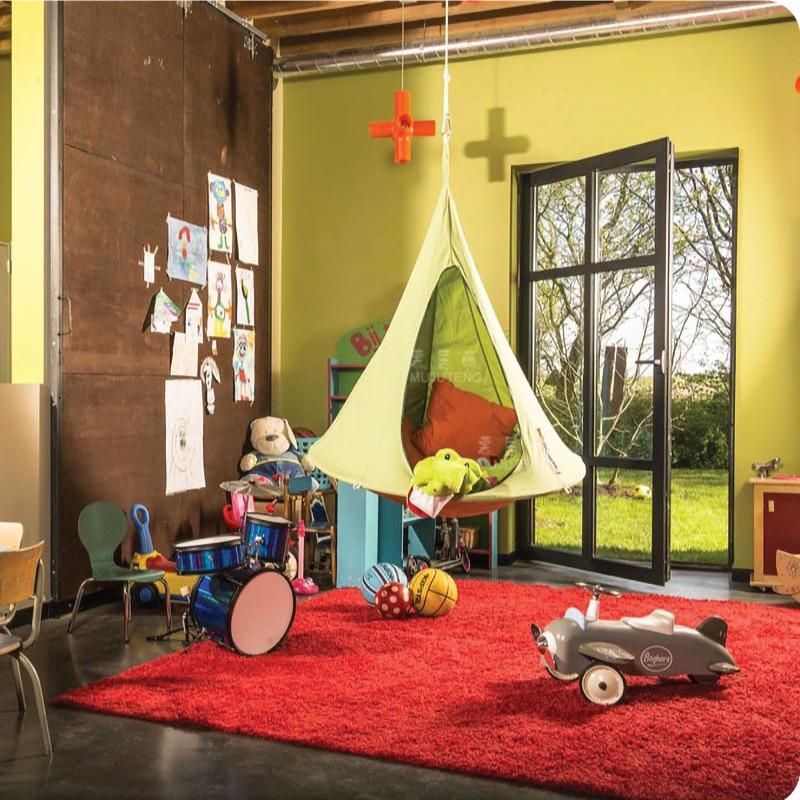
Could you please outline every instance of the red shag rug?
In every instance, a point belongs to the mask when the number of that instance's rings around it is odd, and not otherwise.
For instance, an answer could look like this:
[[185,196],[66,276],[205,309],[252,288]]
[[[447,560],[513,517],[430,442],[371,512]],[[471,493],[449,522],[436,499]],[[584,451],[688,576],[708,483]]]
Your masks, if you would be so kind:
[[357,589],[336,590],[300,604],[292,631],[280,649],[263,657],[242,658],[207,641],[61,696],[56,702],[79,708],[187,726],[200,727],[534,784],[589,795],[653,800],[754,798],[784,800],[800,777],[800,608],[634,595],[602,599],[602,616],[642,615],[659,606],[673,610],[679,623],[693,626],[712,613],[729,621],[728,646],[743,671],[708,688],[682,680],[631,679],[624,700],[613,708],[588,705],[576,684],[558,684],[540,669],[529,630],[531,620],[543,626],[573,604],[584,609],[588,595],[582,590],[461,580],[458,605],[449,616],[436,619],[385,620],[364,603]]

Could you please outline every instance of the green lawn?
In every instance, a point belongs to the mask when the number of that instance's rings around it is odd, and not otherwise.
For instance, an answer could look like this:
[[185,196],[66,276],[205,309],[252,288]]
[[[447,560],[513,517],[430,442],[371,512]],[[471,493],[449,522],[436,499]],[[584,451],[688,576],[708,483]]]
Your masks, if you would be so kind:
[[[727,565],[728,513],[728,472],[724,470],[692,470],[676,469],[672,471],[671,520],[672,561],[720,565]],[[650,539],[652,500],[633,497],[633,488],[638,485],[650,485],[650,473],[627,470],[620,474],[617,488],[613,494],[601,488],[598,500],[596,547],[598,556],[651,561]],[[581,498],[579,493],[546,496],[536,500],[536,545],[580,552],[581,532]],[[608,482],[609,470],[599,470],[600,485]]]

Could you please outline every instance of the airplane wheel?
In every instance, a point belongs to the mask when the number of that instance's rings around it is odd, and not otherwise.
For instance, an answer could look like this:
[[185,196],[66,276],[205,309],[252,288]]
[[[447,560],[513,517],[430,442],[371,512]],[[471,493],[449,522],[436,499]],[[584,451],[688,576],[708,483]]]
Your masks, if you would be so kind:
[[616,704],[624,695],[626,684],[622,673],[612,666],[604,664],[592,664],[581,675],[580,684],[583,695],[589,701],[596,704],[608,706]]
[[720,675],[689,675],[690,681],[696,684],[701,685],[713,685],[717,683],[720,679]]
[[545,668],[546,672],[554,679],[561,682],[571,682],[576,680],[580,677],[578,673],[563,673],[546,665]]

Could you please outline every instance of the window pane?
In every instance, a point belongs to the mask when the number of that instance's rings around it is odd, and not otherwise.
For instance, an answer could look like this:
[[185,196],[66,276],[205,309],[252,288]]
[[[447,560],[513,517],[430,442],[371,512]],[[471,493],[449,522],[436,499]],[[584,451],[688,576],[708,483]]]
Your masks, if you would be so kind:
[[562,440],[575,452],[582,453],[583,400],[582,396],[583,374],[583,278],[569,277],[564,279],[538,281],[533,284],[534,302],[534,339],[533,343],[534,365],[533,387],[546,413]]
[[597,469],[597,498],[595,554],[600,557],[650,563],[652,559],[652,475],[649,471]]
[[[534,389],[548,417],[565,443],[576,453],[582,453],[583,395],[583,278],[571,277],[565,279],[536,281],[533,285],[534,299]],[[536,545],[572,552],[580,552],[582,540],[582,500],[578,486],[570,495],[562,493],[536,499],[534,503],[534,540]]]
[[580,487],[575,487],[570,494],[562,493],[553,494],[537,498],[533,501],[534,509],[534,542],[535,546],[575,553],[582,553],[582,499]]
[[735,171],[731,163],[680,168],[675,172],[673,263],[672,499],[671,506],[671,557],[678,562],[726,565],[728,560],[728,501],[730,416],[731,302],[733,282],[733,246]]
[[600,261],[616,260],[652,254],[655,249],[655,171],[650,167],[636,170],[600,173],[598,178],[600,243]]
[[585,177],[580,177],[537,187],[536,218],[535,222],[536,242],[535,269],[541,270],[578,265],[585,262]]
[[648,459],[652,456],[653,385],[653,365],[638,362],[653,359],[654,301],[654,268],[609,271],[598,276],[600,298],[598,321],[597,414],[597,456]]

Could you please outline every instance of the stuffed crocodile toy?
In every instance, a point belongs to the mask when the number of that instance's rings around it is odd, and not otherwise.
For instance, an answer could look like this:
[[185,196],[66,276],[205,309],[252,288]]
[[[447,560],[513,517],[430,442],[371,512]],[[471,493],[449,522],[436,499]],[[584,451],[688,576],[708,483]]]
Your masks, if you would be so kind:
[[407,499],[410,509],[421,516],[435,516],[454,496],[467,494],[473,491],[488,487],[481,468],[475,460],[461,457],[454,449],[440,449],[435,455],[423,459],[417,463],[413,471],[412,484]]

